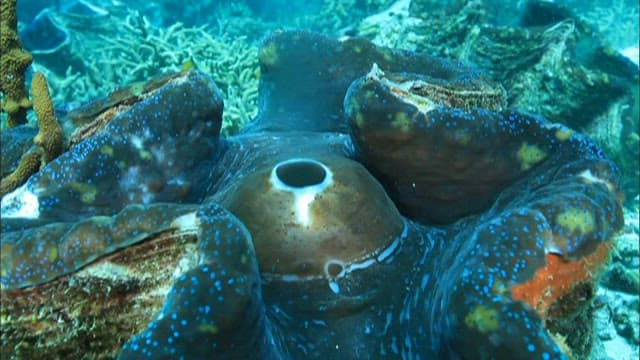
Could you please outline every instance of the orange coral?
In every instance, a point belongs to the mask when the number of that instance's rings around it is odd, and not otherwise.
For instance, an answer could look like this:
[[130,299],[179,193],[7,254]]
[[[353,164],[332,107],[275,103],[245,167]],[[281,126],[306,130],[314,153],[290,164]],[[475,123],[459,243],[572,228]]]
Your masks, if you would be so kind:
[[559,255],[551,254],[546,254],[546,265],[536,271],[535,275],[529,281],[513,286],[511,290],[513,298],[527,303],[539,313],[541,317],[546,318],[550,307],[560,299],[573,293],[580,285],[595,281],[598,270],[608,259],[612,244],[607,242],[601,244],[590,254],[578,260],[568,260]]

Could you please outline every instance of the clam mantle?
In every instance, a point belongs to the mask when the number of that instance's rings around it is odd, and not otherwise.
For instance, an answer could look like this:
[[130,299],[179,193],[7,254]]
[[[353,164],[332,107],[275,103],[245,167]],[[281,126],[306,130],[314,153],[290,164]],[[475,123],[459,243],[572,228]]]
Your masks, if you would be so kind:
[[[598,269],[607,259],[612,234],[621,226],[621,212],[617,197],[618,170],[589,139],[567,128],[506,108],[504,90],[463,64],[414,53],[379,48],[361,39],[334,40],[306,31],[277,32],[265,39],[261,51],[260,113],[239,136],[219,138],[223,103],[213,80],[196,71],[165,77],[128,104],[79,109],[97,115],[85,119],[92,133],[37,173],[22,188],[2,198],[2,355],[20,358],[90,357],[149,358],[336,358],[508,358],[559,359],[589,345],[589,338],[562,333],[562,325],[584,312],[596,285]],[[569,336],[560,349],[557,333]]]

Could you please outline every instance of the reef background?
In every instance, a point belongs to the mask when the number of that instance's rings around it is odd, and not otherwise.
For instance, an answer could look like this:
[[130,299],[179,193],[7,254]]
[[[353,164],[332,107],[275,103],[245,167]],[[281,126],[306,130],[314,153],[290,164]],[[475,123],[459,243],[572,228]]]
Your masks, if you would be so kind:
[[[223,93],[225,104],[223,134],[235,134],[256,114],[259,74],[257,48],[262,38],[271,31],[283,28],[306,28],[336,36],[363,36],[380,45],[411,50],[466,61],[487,72],[507,89],[509,106],[540,115],[591,135],[624,172],[625,228],[617,238],[617,247],[596,299],[597,339],[593,359],[635,359],[639,357],[640,258],[639,239],[639,171],[638,78],[639,6],[636,0],[555,1],[467,0],[310,0],[299,2],[282,0],[208,1],[177,2],[173,0],[145,1],[66,1],[20,0],[18,4],[19,31],[23,45],[35,57],[27,81],[34,70],[43,72],[48,80],[52,98],[59,118],[71,109],[108,93],[118,87],[147,80],[155,75],[173,72],[187,66],[195,66],[213,76]],[[2,127],[6,127],[6,117],[2,113]],[[11,170],[3,168],[3,177]]]

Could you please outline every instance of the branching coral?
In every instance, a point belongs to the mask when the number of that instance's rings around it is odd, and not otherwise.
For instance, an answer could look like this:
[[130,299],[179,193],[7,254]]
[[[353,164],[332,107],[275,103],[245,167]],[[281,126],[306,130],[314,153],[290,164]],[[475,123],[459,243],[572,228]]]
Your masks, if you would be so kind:
[[422,23],[422,20],[411,16],[409,12],[411,1],[407,0],[396,1],[388,10],[370,16],[362,20],[358,26],[358,31],[359,35],[371,39],[376,45],[394,48],[400,48],[412,50],[416,48],[415,44],[424,41],[423,37],[416,34],[412,29]]
[[62,153],[64,146],[64,137],[62,129],[55,116],[46,78],[42,73],[36,72],[33,77],[31,84],[31,91],[33,99],[33,105],[38,121],[39,132],[33,139],[34,144],[38,146],[42,149],[43,159],[43,163],[48,163]]
[[[21,185],[44,164],[48,163],[59,155],[64,149],[64,135],[55,115],[46,79],[42,73],[36,72],[33,77],[31,84],[31,92],[33,97],[33,107],[36,114],[39,130],[33,141],[35,145],[23,155],[19,164],[13,172],[0,181],[0,197]],[[1,35],[2,41],[2,80],[0,88],[3,95],[2,109],[8,114],[7,127],[10,128],[26,123],[26,112],[32,105],[32,101],[28,98],[25,86],[25,73],[32,61],[31,56],[22,49],[17,33],[16,0],[3,1],[0,6],[2,21]]]
[[17,168],[9,175],[1,180],[0,185],[0,197],[14,190],[25,182],[28,178],[39,170],[43,165],[48,163],[54,159],[62,153],[64,149],[64,136],[62,129],[55,116],[53,106],[49,92],[46,79],[42,73],[36,72],[33,77],[31,84],[31,91],[33,99],[33,107],[36,114],[39,130],[33,141],[34,145],[23,155]]
[[349,27],[351,27],[353,23],[358,21],[370,14],[375,13],[389,7],[395,1],[389,0],[325,0],[321,11],[315,14],[304,17],[298,21],[308,23],[305,27],[309,27],[320,30],[326,33],[337,34]]
[[638,2],[633,0],[614,0],[585,2],[572,0],[566,2],[579,15],[587,22],[595,26],[600,33],[602,33],[613,46],[621,49],[628,46],[637,46],[639,39],[638,19],[639,15],[639,9]]
[[0,92],[2,95],[2,111],[7,114],[7,127],[13,127],[26,122],[26,112],[31,106],[25,85],[25,71],[31,65],[32,59],[31,55],[24,51],[17,33],[16,0],[5,0],[0,5],[0,68],[2,72],[0,79]]
[[38,171],[40,167],[41,161],[40,162],[41,155],[35,147],[26,152],[22,157],[18,166],[11,174],[0,180],[0,197],[12,191],[24,183],[30,176]]
[[86,73],[76,73],[71,68],[63,78],[53,76],[52,85],[60,103],[83,102],[110,92],[115,84],[124,84],[147,80],[158,74],[179,71],[184,63],[192,60],[200,70],[212,76],[223,91],[225,99],[225,109],[223,129],[224,134],[234,133],[253,117],[257,111],[258,66],[257,51],[242,37],[232,39],[226,35],[214,36],[212,29],[206,26],[194,27],[187,27],[180,23],[163,28],[155,26],[144,16],[137,12],[130,11],[122,20],[114,19],[120,24],[117,38],[102,35],[100,31],[92,31],[72,34],[73,40],[74,52],[86,54],[84,60],[88,69]]

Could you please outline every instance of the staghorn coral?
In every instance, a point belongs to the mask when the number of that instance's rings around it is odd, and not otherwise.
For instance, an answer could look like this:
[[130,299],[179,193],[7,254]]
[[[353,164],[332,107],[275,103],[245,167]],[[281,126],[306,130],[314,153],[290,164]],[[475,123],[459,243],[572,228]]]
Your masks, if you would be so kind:
[[413,27],[420,24],[422,20],[410,16],[409,11],[410,3],[414,4],[407,0],[402,0],[395,3],[387,10],[377,14],[369,16],[361,21],[358,26],[358,35],[366,37],[379,46],[402,49],[415,50],[415,43],[420,41],[419,37],[411,30]]
[[640,39],[640,30],[638,27],[639,10],[640,7],[637,1],[631,0],[621,0],[593,1],[586,3],[582,1],[570,0],[563,0],[561,3],[571,7],[573,11],[588,23],[593,25],[615,48],[620,49],[631,46],[637,46]]
[[351,30],[352,24],[356,23],[362,19],[368,14],[375,13],[391,6],[395,2],[392,0],[326,0],[322,2],[320,10],[313,14],[302,16],[296,20],[297,26],[305,25],[305,27],[317,30],[330,35],[338,35]]
[[225,135],[235,133],[257,113],[258,64],[255,49],[244,37],[232,38],[224,34],[216,36],[209,26],[187,27],[179,22],[164,28],[152,25],[144,15],[134,11],[121,12],[122,19],[114,16],[111,20],[118,25],[118,37],[104,36],[114,24],[106,21],[101,28],[97,27],[81,33],[72,33],[72,52],[84,54],[83,58],[87,71],[82,72],[70,67],[64,77],[47,72],[57,103],[69,103],[73,106],[93,98],[101,97],[110,92],[115,84],[124,84],[145,81],[158,74],[178,72],[184,63],[193,61],[198,69],[213,76],[223,92],[226,105],[222,131]]

